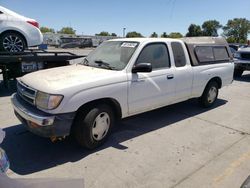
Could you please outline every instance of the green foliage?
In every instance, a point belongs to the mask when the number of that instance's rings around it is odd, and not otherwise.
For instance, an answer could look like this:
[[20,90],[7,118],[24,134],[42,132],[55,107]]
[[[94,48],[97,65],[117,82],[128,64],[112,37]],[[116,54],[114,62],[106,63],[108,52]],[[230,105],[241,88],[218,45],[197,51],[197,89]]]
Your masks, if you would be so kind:
[[40,27],[40,31],[43,33],[55,33],[55,30],[51,28],[45,27]]
[[226,39],[228,43],[236,43],[235,38],[233,37],[229,37]]
[[183,36],[181,33],[177,32],[174,32],[170,33],[168,37],[171,38],[182,38]]
[[139,37],[139,38],[143,37],[142,34],[135,31],[131,32],[128,32],[126,36],[128,38],[135,38]]
[[237,43],[246,43],[247,41],[247,37],[250,32],[250,21],[244,18],[235,18],[232,20],[228,20],[228,21],[225,27],[223,27],[224,33],[224,34],[228,39],[233,40]]
[[158,34],[155,32],[153,32],[150,37],[153,38],[158,38]]
[[109,32],[103,31],[98,34],[94,34],[97,36],[110,36]]
[[188,34],[187,32],[186,37],[187,37],[202,36],[202,31],[200,26],[195,24],[191,24],[188,29]]
[[112,36],[116,37],[118,35],[114,33],[109,34],[111,33],[104,31],[103,31],[98,34],[94,34],[97,36]]
[[203,36],[218,36],[218,29],[222,28],[222,26],[218,21],[214,20],[207,20],[209,21],[205,21],[202,25],[203,32]]
[[164,33],[161,35],[161,38],[168,38],[169,37],[167,33],[166,32],[162,32]]
[[65,34],[71,34],[75,35],[76,31],[71,27],[64,27],[59,31],[58,32],[58,33]]

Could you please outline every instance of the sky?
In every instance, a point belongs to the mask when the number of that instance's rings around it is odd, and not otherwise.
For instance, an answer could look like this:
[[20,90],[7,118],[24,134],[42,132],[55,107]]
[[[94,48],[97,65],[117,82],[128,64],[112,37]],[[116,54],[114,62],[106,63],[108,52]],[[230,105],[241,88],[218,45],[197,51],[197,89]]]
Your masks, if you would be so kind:
[[44,0],[40,1],[28,0],[0,0],[0,5],[5,7],[25,16],[36,19],[41,25],[59,30],[66,25],[74,28],[78,34],[93,35],[102,31],[106,31],[111,33],[115,33],[119,36],[122,36],[123,32],[123,28],[126,28],[126,32],[135,31],[142,33],[144,36],[148,36],[154,32],[161,34],[164,32],[179,32],[186,35],[189,25],[193,23],[201,25],[204,21],[217,19],[222,25],[225,25],[229,19],[238,18],[245,18],[250,20],[250,0],[164,0],[80,0],[73,0],[69,1],[65,0]]

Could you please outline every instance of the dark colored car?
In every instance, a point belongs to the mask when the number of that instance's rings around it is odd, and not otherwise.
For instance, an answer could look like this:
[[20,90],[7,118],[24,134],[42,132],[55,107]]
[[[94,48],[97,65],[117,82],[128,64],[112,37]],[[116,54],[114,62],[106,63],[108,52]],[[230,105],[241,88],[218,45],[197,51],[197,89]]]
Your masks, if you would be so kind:
[[250,48],[248,45],[247,47],[239,48],[234,54],[234,59],[235,65],[234,76],[236,77],[240,77],[243,73],[244,71],[249,70],[250,70]]

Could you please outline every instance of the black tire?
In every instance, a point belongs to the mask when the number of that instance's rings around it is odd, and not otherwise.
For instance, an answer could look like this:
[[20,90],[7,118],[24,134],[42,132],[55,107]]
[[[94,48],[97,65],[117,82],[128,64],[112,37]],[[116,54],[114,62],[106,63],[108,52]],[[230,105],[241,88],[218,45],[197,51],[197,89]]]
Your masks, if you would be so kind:
[[235,69],[234,72],[234,77],[241,77],[244,71],[241,69]]
[[[91,108],[89,110],[85,109],[81,109],[78,113],[75,120],[73,127],[73,135],[77,142],[82,146],[89,149],[93,149],[99,146],[105,142],[109,135],[114,124],[115,119],[114,118],[114,114],[112,110],[108,105],[102,104],[103,105],[98,105]],[[109,120],[109,125],[108,130],[104,131],[103,134],[95,135],[93,131],[96,130],[97,126],[97,118],[102,118],[105,120],[101,123],[107,124],[103,122],[107,121],[108,122],[107,116],[108,114]],[[101,135],[101,138],[99,138],[99,135]]]
[[[20,52],[24,51],[27,47],[25,39],[19,34],[15,32],[6,32],[0,36],[0,51],[9,52]],[[12,45],[11,43],[11,39],[13,43]]]
[[[206,108],[210,107],[214,104],[217,99],[219,91],[218,83],[216,81],[212,81],[208,83],[202,95],[199,99],[199,101],[201,105],[201,106]],[[212,96],[210,92],[213,92],[213,94]]]

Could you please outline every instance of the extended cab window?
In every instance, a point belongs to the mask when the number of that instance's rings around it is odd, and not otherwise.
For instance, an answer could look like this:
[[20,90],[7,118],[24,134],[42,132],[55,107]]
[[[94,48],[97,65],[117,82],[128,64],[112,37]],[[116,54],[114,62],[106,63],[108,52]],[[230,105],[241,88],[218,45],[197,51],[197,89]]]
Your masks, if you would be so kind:
[[186,59],[184,51],[181,43],[177,42],[172,42],[171,45],[173,52],[175,64],[176,67],[182,67],[186,65]]
[[205,63],[219,63],[223,61],[227,62],[230,58],[226,47],[224,46],[198,46],[195,48],[195,52],[198,60],[200,64]]
[[152,65],[153,70],[158,69],[164,68],[168,68],[170,67],[170,63],[168,50],[166,45],[162,43],[153,43],[151,44],[150,44],[145,47],[144,48],[140,54],[137,60],[136,64],[145,63],[151,63]]
[[214,56],[216,61],[220,61],[229,60],[229,55],[227,51],[226,47],[215,47],[213,48]]
[[213,48],[210,46],[199,46],[195,48],[195,51],[199,62],[201,63],[210,62],[214,61]]

